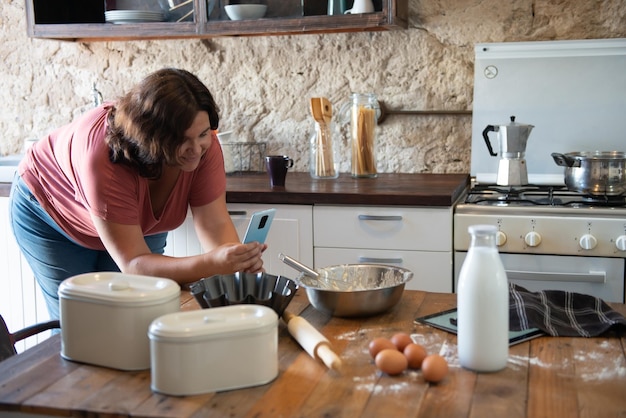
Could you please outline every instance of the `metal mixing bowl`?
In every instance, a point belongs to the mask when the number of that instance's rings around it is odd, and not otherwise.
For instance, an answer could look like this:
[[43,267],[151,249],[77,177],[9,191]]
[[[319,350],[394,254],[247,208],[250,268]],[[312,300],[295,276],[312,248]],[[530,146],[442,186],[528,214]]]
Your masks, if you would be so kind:
[[296,281],[303,287],[312,306],[318,310],[337,317],[359,317],[370,316],[382,313],[395,306],[401,297],[406,283],[413,278],[413,273],[406,269],[387,265],[365,264],[345,264],[317,270],[325,282],[323,285],[317,282],[304,274],[300,275]]

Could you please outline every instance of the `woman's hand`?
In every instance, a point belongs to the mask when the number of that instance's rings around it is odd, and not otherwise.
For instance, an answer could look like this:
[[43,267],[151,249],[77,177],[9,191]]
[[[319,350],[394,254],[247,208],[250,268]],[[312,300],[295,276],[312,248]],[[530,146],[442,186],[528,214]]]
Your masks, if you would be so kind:
[[204,265],[211,270],[206,273],[216,274],[229,274],[240,271],[247,272],[263,272],[263,262],[261,258],[263,252],[267,249],[267,245],[256,242],[245,244],[241,243],[226,205],[225,193],[221,197],[206,205],[198,207],[191,207],[196,234],[204,251]]
[[236,243],[228,243],[217,247],[204,254],[207,259],[207,264],[213,269],[212,274],[228,274],[240,271],[256,273],[263,272],[263,261],[261,257],[268,245],[255,242],[246,244]]

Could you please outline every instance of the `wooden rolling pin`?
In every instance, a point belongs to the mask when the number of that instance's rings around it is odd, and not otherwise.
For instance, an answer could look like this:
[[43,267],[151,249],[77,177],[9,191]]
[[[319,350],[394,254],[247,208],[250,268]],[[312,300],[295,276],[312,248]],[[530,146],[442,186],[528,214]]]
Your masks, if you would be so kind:
[[342,361],[332,349],[328,340],[304,318],[288,312],[284,312],[282,316],[287,324],[289,332],[292,336],[311,357],[321,360],[329,369],[340,371],[342,365]]

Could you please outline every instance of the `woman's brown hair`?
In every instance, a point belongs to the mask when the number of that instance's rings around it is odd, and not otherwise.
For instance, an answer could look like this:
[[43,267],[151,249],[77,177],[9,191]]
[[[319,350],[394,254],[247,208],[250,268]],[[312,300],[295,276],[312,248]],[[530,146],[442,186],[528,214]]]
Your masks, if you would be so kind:
[[125,164],[138,170],[141,176],[152,179],[160,177],[163,163],[176,164],[177,150],[185,140],[184,133],[191,125],[200,110],[208,113],[211,129],[216,130],[219,124],[219,109],[207,87],[194,75],[186,70],[170,68],[165,68],[150,74],[119,99],[108,115],[107,143],[110,149],[111,162]]

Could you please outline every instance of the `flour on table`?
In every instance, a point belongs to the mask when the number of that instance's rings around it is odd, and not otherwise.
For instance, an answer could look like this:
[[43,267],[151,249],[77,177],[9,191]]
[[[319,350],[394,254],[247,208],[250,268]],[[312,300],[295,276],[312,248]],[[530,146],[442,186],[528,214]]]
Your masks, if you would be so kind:
[[[615,354],[608,351],[595,351],[597,350],[587,351],[580,350],[573,355],[576,362],[578,374],[585,382],[596,381],[607,379],[626,379],[626,366],[622,356],[615,356]],[[608,350],[610,346],[609,341],[603,341],[598,348]],[[590,363],[595,365],[602,364],[608,365],[603,367],[585,367]]]
[[360,332],[358,331],[350,331],[336,336],[335,339],[339,340],[354,341],[358,339],[359,337]]

